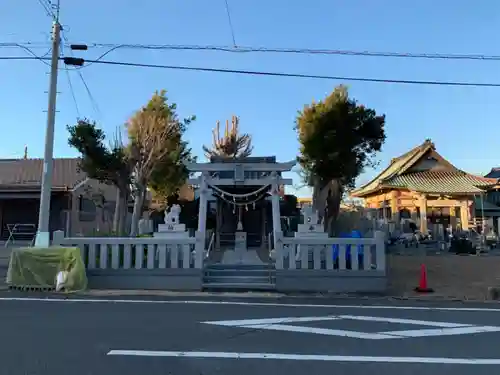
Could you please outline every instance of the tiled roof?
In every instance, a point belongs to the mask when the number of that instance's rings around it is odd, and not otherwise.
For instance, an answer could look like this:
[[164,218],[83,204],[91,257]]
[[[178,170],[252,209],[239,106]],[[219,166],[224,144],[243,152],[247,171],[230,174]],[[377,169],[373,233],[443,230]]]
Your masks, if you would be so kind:
[[371,181],[367,184],[351,192],[352,196],[360,196],[367,192],[369,192],[377,189],[382,181],[391,178],[409,166],[410,166],[430,150],[434,148],[434,144],[430,140],[426,140],[424,143],[414,148],[400,156],[392,159],[390,165]]
[[380,182],[382,186],[405,188],[415,191],[426,193],[445,193],[457,194],[461,193],[468,194],[481,193],[483,189],[496,184],[498,180],[471,175],[465,172],[456,170],[458,171],[442,171],[438,172],[430,171],[411,173],[396,176]]
[[[43,169],[43,159],[0,159],[0,188],[5,189],[20,189],[39,188],[41,184],[42,173]],[[79,158],[58,158],[54,159],[52,184],[55,189],[73,188],[77,184],[85,180],[86,176],[84,173],[80,172],[78,166]]]
[[480,211],[482,210],[492,212],[490,211],[495,211],[500,212],[500,207],[490,202],[485,199],[481,199],[481,197],[476,197],[472,200],[474,201],[474,205],[476,210]]
[[496,168],[492,168],[490,172],[486,175],[484,176],[487,178],[495,178],[499,179],[500,177],[500,168],[498,167],[494,167]]
[[[397,158],[392,159],[390,165],[369,183],[355,190],[350,194],[353,196],[362,197],[384,188],[403,188],[424,193],[460,194],[458,193],[471,194],[482,192],[484,188],[498,184],[498,179],[475,176],[467,173],[456,168],[435,152],[435,147],[431,140],[426,140],[425,142]],[[409,169],[430,152],[433,152],[436,157],[440,159],[446,170],[436,171],[427,171],[411,172]]]

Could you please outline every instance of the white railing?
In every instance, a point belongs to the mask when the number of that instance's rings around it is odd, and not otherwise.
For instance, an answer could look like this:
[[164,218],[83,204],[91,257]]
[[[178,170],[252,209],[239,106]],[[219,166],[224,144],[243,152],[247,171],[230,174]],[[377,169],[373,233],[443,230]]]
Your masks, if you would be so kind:
[[138,269],[195,268],[199,269],[203,268],[204,244],[204,238],[197,232],[195,237],[165,239],[145,237],[141,238],[113,237],[64,237],[63,231],[56,231],[53,236],[53,246],[72,246],[80,248],[83,260],[88,269]]
[[385,272],[386,265],[384,233],[377,231],[372,238],[307,238],[285,237],[279,232],[274,234],[277,238],[277,247],[275,253],[275,265],[276,269],[286,269],[291,270],[295,269],[326,270],[370,271],[375,270]]

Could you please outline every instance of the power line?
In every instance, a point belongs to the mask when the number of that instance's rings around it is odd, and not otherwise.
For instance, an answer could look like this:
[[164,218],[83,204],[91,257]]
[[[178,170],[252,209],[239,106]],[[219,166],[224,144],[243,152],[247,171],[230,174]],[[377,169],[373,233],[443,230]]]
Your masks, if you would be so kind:
[[373,57],[400,58],[439,60],[467,60],[490,61],[500,61],[500,55],[472,54],[452,54],[430,53],[395,52],[373,51],[323,49],[295,48],[273,48],[263,47],[241,46],[205,45],[181,45],[129,44],[94,43],[86,45],[92,48],[109,48],[105,55],[117,49],[175,50],[208,51],[213,51],[233,53],[273,53],[294,54],[317,55],[331,55],[350,56]]
[[51,4],[46,2],[47,1],[42,0],[38,0],[39,4],[42,6],[45,11],[48,17],[55,18],[55,14],[53,12],[51,8]]
[[66,68],[65,70],[67,77],[68,82],[71,94],[75,106],[76,114],[77,112],[77,117],[80,118],[80,113],[78,104],[74,90],[69,72],[70,71]]
[[[97,115],[100,116],[100,111],[96,101],[93,96],[87,83],[83,76],[82,71],[81,73],[80,69],[76,69],[77,73],[78,74],[81,81],[84,86],[92,106]],[[63,33],[63,38],[67,43],[67,38]],[[70,47],[69,52],[70,50],[70,55],[73,56],[73,53]],[[68,71],[67,66],[64,67],[66,67],[66,71]],[[69,76],[69,71],[68,74]]]
[[100,112],[101,113],[98,105],[93,95],[80,70],[78,68],[77,73],[78,73],[88,95],[92,106],[97,115],[100,116]]
[[[22,44],[18,43],[9,43],[8,47],[15,47],[20,48],[27,52],[27,53],[31,55],[32,59],[35,59],[40,61],[46,65],[50,66],[50,64],[45,60],[51,60],[44,57],[46,57],[51,53],[52,49],[53,48],[49,48],[43,55],[38,55],[30,48]],[[3,46],[5,46],[8,44],[4,44]],[[3,44],[0,44],[1,47],[2,45]]]
[[55,4],[50,0],[37,0],[44,9],[46,11],[47,15],[48,16],[52,18],[54,22],[58,22],[59,18],[60,8],[60,0],[56,0],[56,4]]
[[303,74],[295,73],[275,72],[257,71],[213,68],[178,66],[127,62],[100,60],[87,60],[86,58],[85,62],[109,65],[149,68],[154,68],[178,70],[193,71],[223,73],[262,76],[269,76],[293,78],[306,78],[313,79],[334,80],[380,83],[406,84],[444,86],[457,86],[480,87],[500,87],[500,83],[486,83],[470,82],[448,81],[422,80],[385,79],[381,78],[356,77],[323,75]]
[[[81,118],[78,104],[74,90],[69,72],[69,70],[67,66],[65,66],[65,71],[69,86],[71,95],[75,106],[75,108],[77,115],[78,118]],[[64,54],[64,48],[61,44],[61,53]]]
[[46,58],[37,57],[29,56],[0,56],[0,60],[14,60],[12,61],[20,60],[41,60],[45,63],[47,62],[45,61],[50,61],[50,58],[46,57]]
[[237,47],[236,45],[235,34],[232,22],[231,13],[229,7],[228,0],[224,0],[225,2],[225,7],[227,15],[228,21],[229,26],[232,38],[233,43],[233,47]]
[[[258,71],[227,69],[212,68],[166,65],[139,63],[120,61],[96,60],[90,60],[84,59],[87,64],[99,64],[121,66],[163,69],[208,72],[261,76],[271,76],[289,78],[302,78],[328,80],[380,83],[391,84],[406,84],[421,85],[444,86],[482,87],[500,87],[500,83],[463,82],[459,81],[418,80],[404,79],[391,79],[364,77],[334,76],[328,75],[301,74],[295,73]],[[7,57],[0,56],[0,60],[35,60],[35,58],[22,56],[18,57],[13,56]],[[43,60],[49,60],[47,57]]]
[[28,47],[32,49],[35,48],[50,48],[51,43],[45,42],[34,42],[27,41],[23,42],[16,42],[18,43],[12,42],[0,42],[0,48],[17,47]]
[[[273,48],[263,47],[241,46],[207,45],[181,45],[167,44],[163,45],[147,44],[125,44],[103,43],[87,43],[89,48],[105,48],[109,49],[100,56],[105,56],[118,49],[145,50],[167,50],[198,51],[212,51],[234,53],[275,53],[294,54],[317,55],[331,55],[350,56],[373,57],[399,58],[418,59],[441,60],[465,60],[488,61],[500,61],[500,55],[472,54],[415,53],[409,52],[360,51],[356,50],[314,49],[304,48]],[[39,48],[48,44],[41,42],[29,42],[11,43],[5,42],[0,44],[0,47],[25,46],[29,46],[32,48]]]

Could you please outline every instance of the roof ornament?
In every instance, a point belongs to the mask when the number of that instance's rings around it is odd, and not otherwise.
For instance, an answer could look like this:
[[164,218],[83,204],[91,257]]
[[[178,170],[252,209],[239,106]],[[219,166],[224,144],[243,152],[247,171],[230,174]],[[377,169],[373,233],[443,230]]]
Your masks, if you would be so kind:
[[25,160],[28,159],[28,149],[27,145],[25,145],[24,150],[24,158]]
[[426,138],[424,144],[429,145],[434,149],[435,149],[435,145],[432,141],[431,138],[427,138],[427,140]]

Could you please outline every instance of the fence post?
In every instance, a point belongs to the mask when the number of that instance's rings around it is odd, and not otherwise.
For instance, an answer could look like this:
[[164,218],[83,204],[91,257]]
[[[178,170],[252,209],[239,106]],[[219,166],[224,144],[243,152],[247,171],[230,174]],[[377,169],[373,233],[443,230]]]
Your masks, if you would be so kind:
[[196,242],[195,245],[195,269],[199,269],[203,268],[203,261],[205,253],[205,237],[203,232],[197,231],[195,233]]
[[59,230],[53,232],[52,246],[61,246],[63,243],[65,237],[64,232],[65,231]]
[[283,247],[283,232],[279,231],[276,232],[274,232],[274,240],[275,246],[274,250],[275,254],[275,268],[278,269],[283,269],[283,260],[284,256]]
[[375,243],[376,251],[376,262],[377,268],[375,268],[379,271],[385,271],[386,269],[386,265],[385,242],[385,236],[384,232],[380,231],[376,231],[374,234]]

